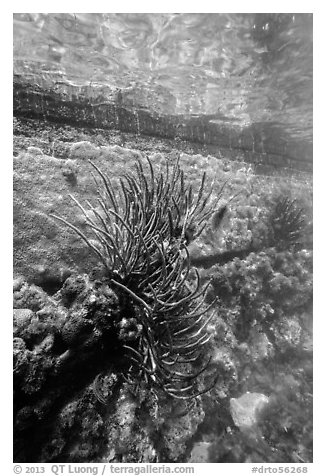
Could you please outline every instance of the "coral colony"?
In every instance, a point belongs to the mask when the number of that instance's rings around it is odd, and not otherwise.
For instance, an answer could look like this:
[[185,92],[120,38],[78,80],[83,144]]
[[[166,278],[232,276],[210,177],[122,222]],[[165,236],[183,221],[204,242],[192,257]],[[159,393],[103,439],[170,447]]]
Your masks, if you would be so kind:
[[[71,196],[73,211],[65,206],[53,217],[73,232],[65,243],[59,230],[56,238],[69,250],[76,243],[78,251],[74,256],[76,267],[51,276],[56,286],[43,279],[46,269],[41,275],[43,289],[19,275],[14,283],[14,319],[15,461],[88,461],[102,459],[107,447],[114,461],[198,461],[195,444],[189,457],[189,442],[206,434],[213,440],[207,458],[211,462],[245,462],[250,453],[252,460],[285,461],[310,461],[312,457],[311,434],[311,346],[312,270],[311,227],[305,214],[309,209],[309,197],[300,198],[296,192],[285,198],[283,189],[270,190],[270,184],[256,175],[255,182],[240,169],[230,176],[217,171],[219,186],[207,186],[206,174],[187,183],[177,160],[173,164],[162,156],[149,159],[141,156],[133,170],[112,181],[95,162],[83,163],[85,178],[92,168],[95,185],[89,202]],[[257,422],[257,435],[248,442],[246,434],[238,430],[240,420],[230,412],[230,397],[235,405],[243,394],[251,398],[257,394],[269,400],[268,407]],[[228,205],[240,192],[243,198],[235,207]],[[117,169],[135,156],[126,152]],[[76,222],[65,217],[77,210]],[[81,255],[85,261],[81,264],[77,261]]]
[[93,177],[97,185],[97,206],[87,202],[87,209],[72,196],[71,197],[84,214],[86,224],[95,239],[91,239],[78,228],[61,217],[52,215],[75,231],[98,257],[104,269],[104,279],[119,296],[121,313],[120,336],[124,342],[123,348],[130,364],[123,376],[128,382],[135,383],[144,381],[155,388],[163,389],[168,395],[180,399],[193,398],[215,385],[215,379],[209,377],[210,383],[199,389],[198,377],[208,369],[210,361],[205,350],[211,336],[207,330],[207,325],[214,313],[207,312],[216,304],[204,305],[208,284],[200,288],[198,272],[190,266],[187,244],[201,234],[209,217],[213,214],[223,189],[210,204],[211,192],[204,194],[205,174],[203,174],[199,191],[195,194],[191,185],[186,185],[178,161],[171,167],[167,162],[165,172],[155,177],[152,162],[147,158],[149,170],[147,174],[140,160],[135,164],[136,174],[125,174],[120,180],[120,196],[115,196],[110,178],[91,161],[90,162],[96,173]]
[[274,208],[271,214],[270,221],[272,227],[271,246],[276,246],[279,248],[285,248],[290,245],[297,247],[299,246],[305,226],[306,222],[303,209],[299,207],[296,200],[292,200],[288,197],[284,197],[280,196],[276,201]]

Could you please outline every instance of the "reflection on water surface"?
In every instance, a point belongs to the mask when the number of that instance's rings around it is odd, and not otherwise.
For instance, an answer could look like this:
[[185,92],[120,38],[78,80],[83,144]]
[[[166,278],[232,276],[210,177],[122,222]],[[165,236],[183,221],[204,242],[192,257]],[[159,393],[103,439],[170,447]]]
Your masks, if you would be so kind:
[[90,91],[101,85],[107,86],[109,91],[122,90],[123,105],[146,109],[161,114],[210,116],[212,122],[228,124],[237,129],[256,124],[269,124],[299,139],[312,140],[312,14],[241,14],[197,13],[161,14],[139,13],[127,14],[121,13],[85,14],[81,13],[27,14],[14,14],[14,46],[15,72],[34,76],[36,82],[55,82],[89,86]]

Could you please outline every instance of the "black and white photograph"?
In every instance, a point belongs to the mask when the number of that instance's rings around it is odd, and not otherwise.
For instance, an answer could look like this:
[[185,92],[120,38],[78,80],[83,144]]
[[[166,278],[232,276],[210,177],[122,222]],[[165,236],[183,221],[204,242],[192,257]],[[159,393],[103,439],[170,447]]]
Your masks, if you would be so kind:
[[[249,463],[253,473],[273,463],[284,472],[306,473],[313,460],[313,33],[314,13],[291,12],[217,13],[218,3],[209,12],[193,13],[185,13],[13,13],[13,452],[14,472],[107,474],[132,463],[164,471],[195,474],[196,463]],[[107,9],[119,9],[119,5],[107,4]]]

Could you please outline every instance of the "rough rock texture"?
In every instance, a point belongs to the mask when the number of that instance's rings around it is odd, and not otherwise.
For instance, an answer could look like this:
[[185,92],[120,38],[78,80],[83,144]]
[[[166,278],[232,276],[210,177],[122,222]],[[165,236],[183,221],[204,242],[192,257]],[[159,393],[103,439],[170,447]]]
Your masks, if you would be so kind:
[[132,166],[135,160],[140,155],[135,151],[123,151],[117,146],[99,148],[87,142],[82,142],[71,145],[69,158],[64,160],[40,154],[22,153],[14,159],[14,263],[15,271],[36,283],[47,283],[49,292],[52,284],[54,292],[59,288],[71,270],[85,271],[96,265],[96,261],[76,234],[50,216],[51,213],[63,217],[79,227],[83,227],[84,217],[80,210],[76,211],[76,206],[69,196],[71,193],[78,201],[93,200],[96,195],[96,187],[91,177],[92,168],[86,159],[91,158],[105,171],[117,175],[127,168]]
[[268,402],[270,400],[265,395],[257,393],[250,393],[248,392],[238,398],[230,398],[230,408],[232,417],[236,426],[237,426],[241,429],[245,429],[254,425],[257,424],[257,415]]
[[[89,281],[87,277],[77,276],[68,279],[68,283],[55,298],[50,298],[40,289],[21,280],[14,293],[14,400],[15,422],[14,432],[15,444],[15,461],[42,461],[53,458],[48,453],[46,459],[42,452],[58,427],[56,421],[67,401],[74,402],[79,392],[83,396],[88,384],[93,381],[96,375],[118,360],[114,355],[119,346],[119,341],[114,328],[114,323],[119,315],[117,299],[113,292]],[[55,450],[60,451],[60,447]]]
[[118,94],[116,100],[104,99],[108,92],[98,92],[98,97],[90,99],[87,95],[87,90],[71,85],[61,91],[47,86],[43,88],[16,74],[14,80],[14,114],[18,117],[40,118],[56,122],[91,127],[100,127],[106,129],[117,129],[121,131],[189,141],[246,151],[252,161],[260,155],[260,161],[281,166],[297,168],[304,170],[312,170],[312,144],[293,140],[289,136],[286,140],[278,141],[278,137],[282,136],[282,130],[274,130],[268,122],[251,125],[239,131],[227,125],[214,123],[215,116],[176,116],[155,114],[140,108],[129,108],[122,105]]
[[[14,360],[15,460],[34,462],[80,461],[147,462],[181,461],[238,462],[309,462],[312,458],[311,434],[312,366],[312,259],[310,232],[305,235],[300,249],[291,248],[283,250],[266,246],[268,214],[278,193],[286,193],[299,200],[309,217],[311,209],[311,180],[289,181],[287,177],[272,178],[255,176],[248,167],[213,156],[182,154],[180,159],[186,170],[186,179],[198,184],[200,172],[206,171],[209,179],[215,179],[215,193],[225,181],[225,202],[241,191],[239,199],[230,202],[227,221],[216,232],[209,227],[195,250],[200,260],[203,255],[206,260],[197,262],[202,281],[213,280],[207,300],[217,299],[216,314],[209,324],[213,336],[210,370],[217,378],[215,387],[207,394],[191,402],[172,402],[154,394],[145,387],[136,388],[123,382],[120,371],[126,362],[121,347],[124,325],[115,297],[108,287],[98,282],[97,262],[78,236],[48,215],[56,213],[82,228],[84,218],[67,194],[72,194],[81,202],[94,200],[96,188],[90,176],[89,157],[114,178],[122,175],[141,155],[140,151],[94,142],[85,134],[76,141],[68,140],[52,150],[61,151],[60,159],[40,153],[43,147],[30,146],[14,158],[14,267]],[[258,431],[251,438],[239,431],[230,414],[230,400],[246,392],[265,394],[271,401],[257,420]],[[216,256],[243,247],[246,251],[223,262],[216,261]],[[165,156],[161,153],[151,153],[155,167],[165,166]],[[257,250],[247,250],[253,239]]]
[[[87,200],[94,202],[96,198],[96,186],[91,176],[92,169],[87,159],[91,159],[113,178],[121,176],[126,170],[131,170],[136,159],[145,155],[138,151],[117,146],[98,146],[88,140],[70,143],[62,159],[29,151],[20,153],[14,160],[14,263],[15,271],[38,285],[42,283],[50,293],[57,291],[71,271],[85,272],[97,263],[76,234],[50,216],[51,213],[61,216],[75,225],[84,229],[84,216],[69,196],[70,193],[83,204]],[[187,164],[186,173],[187,180],[199,182],[201,172],[206,171],[210,179],[215,180],[221,185],[225,179],[229,181],[225,191],[225,198],[239,192],[249,179],[249,175],[241,165],[223,160],[215,156],[208,156],[181,154],[181,163]],[[196,258],[197,249],[192,252],[194,265],[201,265],[205,259],[210,267],[214,261],[211,247],[206,247],[201,241],[199,251],[200,256]],[[165,156],[152,152],[151,157],[154,164],[158,166],[165,164]],[[233,247],[237,247],[242,243],[235,243]]]
[[[127,361],[122,348],[123,342],[118,331],[121,318],[116,295],[105,285],[97,281],[90,281],[86,275],[69,277],[56,295],[50,299],[41,289],[22,281],[15,285],[14,306],[14,461],[19,462],[43,462],[60,461],[81,462],[98,461],[129,462],[182,461],[187,449],[187,444],[204,418],[204,414],[200,398],[191,408],[187,403],[176,403],[145,388],[140,381],[138,390],[123,382],[120,373]],[[42,298],[38,305],[34,305],[36,292]],[[23,304],[35,309],[19,308]]]

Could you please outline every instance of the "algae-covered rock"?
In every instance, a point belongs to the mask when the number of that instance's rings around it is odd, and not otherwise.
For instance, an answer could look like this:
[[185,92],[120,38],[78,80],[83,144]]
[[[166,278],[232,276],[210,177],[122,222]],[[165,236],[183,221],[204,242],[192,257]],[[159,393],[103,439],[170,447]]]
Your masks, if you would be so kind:
[[236,426],[237,426],[241,429],[243,429],[254,426],[257,422],[257,417],[259,413],[265,406],[268,403],[269,399],[268,397],[262,394],[258,393],[252,393],[248,392],[238,398],[231,398],[230,403],[230,409],[232,417]]
[[278,322],[274,324],[273,329],[276,344],[279,351],[284,352],[291,350],[294,350],[299,348],[303,334],[302,328],[297,318],[293,317],[291,318],[283,319]]
[[[60,276],[61,270],[74,270],[80,262],[80,268],[88,268],[87,263],[96,265],[96,261],[89,251],[76,234],[50,216],[52,214],[61,216],[77,225],[82,223],[83,217],[76,215],[76,211],[68,194],[73,192],[79,200],[83,196],[87,199],[95,195],[96,188],[90,179],[90,165],[86,162],[78,167],[78,185],[72,184],[70,178],[63,175],[63,171],[70,169],[74,173],[71,167],[62,168],[64,161],[52,157],[36,156],[14,158],[14,265],[16,273],[22,274],[27,279],[34,282],[39,280],[38,285],[43,279],[49,283],[52,279],[55,288],[62,283]],[[54,276],[55,269],[58,276]],[[41,272],[41,270],[53,270]]]
[[270,358],[274,355],[275,351],[273,345],[269,340],[266,334],[258,329],[252,329],[250,336],[250,340],[251,354],[253,361],[258,361]]
[[[75,295],[70,295],[69,308],[65,307],[65,301],[60,299],[60,293],[54,299],[47,296],[45,292],[21,279],[15,281],[15,305],[25,305],[14,311],[14,394],[15,422],[14,426],[15,442],[15,461],[44,461],[46,454],[50,459],[49,439],[56,438],[52,433],[55,429],[56,422],[61,410],[67,401],[75,402],[75,394],[83,391],[101,370],[110,369],[110,359],[114,360],[115,345],[119,345],[116,331],[113,325],[115,318],[119,313],[117,298],[112,291],[80,276],[69,277],[68,289],[74,288],[73,278],[76,282]],[[57,446],[56,451],[60,451],[61,443],[52,443]]]
[[137,158],[145,159],[144,155],[137,151],[114,146],[98,147],[88,140],[71,144],[69,158],[59,159],[51,156],[37,155],[25,152],[14,158],[14,264],[15,272],[22,275],[29,281],[39,285],[46,281],[47,291],[53,285],[52,293],[56,291],[63,283],[60,275],[66,271],[88,272],[97,265],[98,260],[79,236],[63,223],[55,219],[52,214],[63,218],[87,234],[84,215],[69,196],[71,193],[82,205],[89,199],[96,207],[97,186],[91,175],[94,171],[87,159],[92,159],[97,166],[112,178],[113,193],[118,195],[120,186],[118,179],[128,170],[132,169]]
[[212,443],[206,442],[200,442],[195,444],[191,452],[190,459],[186,462],[191,463],[205,463],[209,462],[209,455],[210,457],[209,451],[211,444]]
[[43,308],[47,304],[51,303],[50,297],[40,287],[33,285],[29,284],[23,277],[14,278],[13,308],[18,309],[28,309],[36,312]]
[[69,185],[73,188],[77,186],[78,178],[78,171],[77,160],[74,160],[69,159],[65,160],[62,166],[62,174],[65,178]]
[[62,456],[69,454],[69,461],[74,462],[85,462],[93,460],[98,453],[101,439],[105,442],[105,423],[97,405],[92,389],[88,387],[74,397],[66,404],[62,408],[55,417],[50,437],[42,447],[39,456],[39,461],[50,461],[56,458],[67,458],[67,456]]
[[[159,460],[182,461],[185,456],[189,442],[205,417],[200,397],[193,404],[172,403],[170,398],[151,392],[145,386],[138,388],[123,382],[119,370],[124,363],[121,345],[127,338],[120,335],[123,328],[126,333],[125,321],[119,309],[119,299],[104,281],[91,281],[87,275],[71,275],[60,290],[36,311],[24,308],[15,310],[14,369],[15,409],[15,461],[25,461],[44,462],[59,459],[75,462],[103,461],[124,462],[155,462]],[[20,286],[24,285],[28,292],[28,285],[20,280]]]
[[30,154],[35,155],[33,156],[43,155],[43,152],[40,148],[32,146],[30,146],[27,148],[27,152]]
[[99,148],[95,146],[95,145],[88,141],[82,141],[80,142],[76,142],[71,145],[69,154],[69,158],[72,159],[82,160],[95,159],[100,153]]
[[[67,195],[72,194],[81,204],[88,200],[96,204],[96,186],[89,176],[93,170],[87,159],[91,159],[112,178],[114,193],[119,192],[115,178],[125,173],[142,154],[122,147],[98,146],[89,141],[70,142],[70,149],[62,148],[61,160],[30,150],[14,159],[15,206],[14,211],[15,269],[18,275],[14,283],[14,326],[15,460],[39,462],[61,461],[82,462],[98,461],[127,462],[200,462],[210,458],[211,448],[219,447],[217,458],[239,462],[250,461],[243,438],[240,443],[230,415],[238,428],[251,428],[256,424],[259,405],[265,403],[271,387],[276,387],[281,365],[276,368],[277,351],[298,350],[306,335],[302,325],[300,309],[293,317],[293,306],[306,306],[311,293],[310,253],[278,253],[274,250],[248,252],[224,264],[216,262],[203,279],[215,278],[210,298],[217,299],[218,314],[208,323],[211,335],[212,357],[209,363],[209,380],[215,384],[208,394],[191,402],[172,402],[133,377],[127,384],[131,363],[124,349],[142,336],[143,328],[136,319],[120,309],[121,298],[111,288],[94,256],[84,242],[67,226],[49,215],[53,214],[65,218],[87,235],[84,216]],[[210,232],[190,250],[191,258],[227,250],[252,240],[254,226],[258,226],[266,210],[255,179],[243,170],[236,174],[235,181],[224,188],[230,198],[245,184],[250,184],[250,196],[241,195],[241,203],[231,203],[230,217],[221,238]],[[186,174],[194,183],[199,180],[199,169],[216,172],[217,182],[232,182],[234,169],[228,167],[223,171],[215,157],[183,156],[182,160],[189,162]],[[213,429],[211,439],[214,445],[199,440],[205,419]],[[249,388],[265,393],[245,395],[228,403],[231,393],[241,394]],[[155,154],[153,160],[154,169],[165,165],[166,157],[162,154]],[[241,446],[241,457],[236,458],[237,446]],[[304,381],[309,374],[300,368]],[[260,230],[258,236],[263,237],[266,230]],[[295,419],[295,407],[290,417]],[[175,160],[173,153],[169,160]]]
[[203,422],[205,415],[202,404],[201,399],[197,399],[194,405],[192,406],[190,411],[185,414],[183,413],[177,415],[173,411],[170,416],[167,413],[165,416],[162,434],[163,453],[165,457],[166,461],[172,462],[181,461],[183,459],[187,449],[187,445],[196,432],[199,425]]
[[14,327],[13,332],[14,338],[18,332],[21,333],[21,328],[26,328],[30,325],[31,321],[35,315],[33,311],[29,309],[14,309],[13,312],[13,321]]

